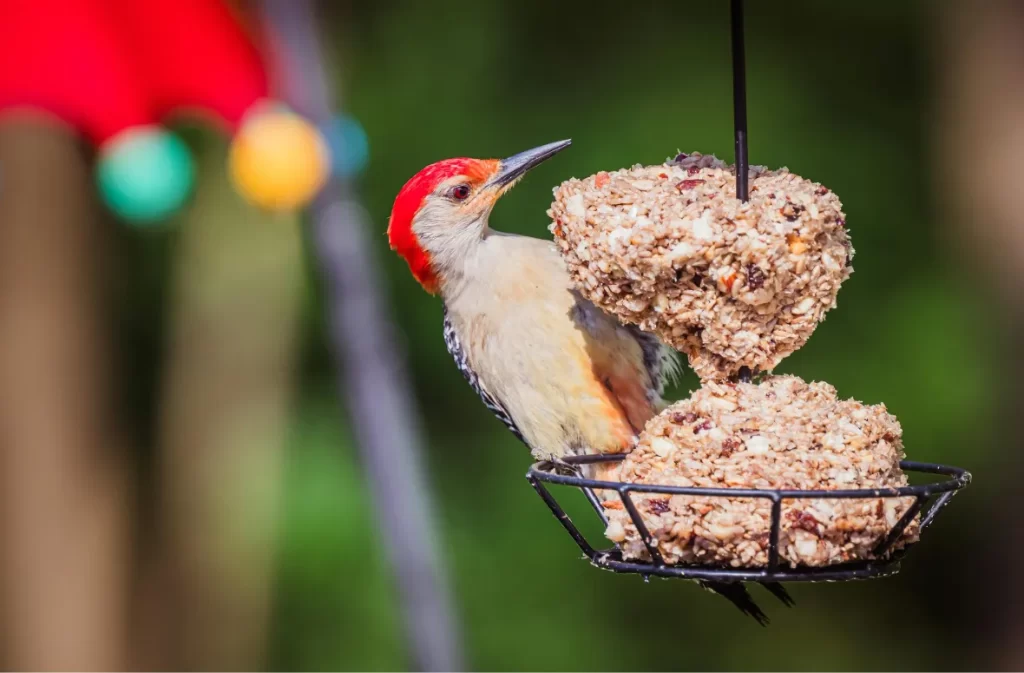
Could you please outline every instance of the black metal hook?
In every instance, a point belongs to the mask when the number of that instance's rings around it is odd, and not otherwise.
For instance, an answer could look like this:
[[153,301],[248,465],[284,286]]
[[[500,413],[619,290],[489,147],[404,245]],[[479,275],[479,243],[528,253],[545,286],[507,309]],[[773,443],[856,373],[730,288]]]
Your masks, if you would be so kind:
[[731,36],[733,79],[733,93],[735,140],[737,198],[744,202],[748,200],[748,174],[749,170],[747,116],[744,34],[743,0],[731,0]]

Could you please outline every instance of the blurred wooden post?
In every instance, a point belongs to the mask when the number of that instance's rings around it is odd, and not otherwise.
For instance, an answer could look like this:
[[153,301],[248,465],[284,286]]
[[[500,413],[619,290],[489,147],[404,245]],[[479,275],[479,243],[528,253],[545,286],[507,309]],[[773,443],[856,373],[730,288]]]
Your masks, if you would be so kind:
[[18,670],[117,670],[126,666],[126,618],[129,571],[127,540],[131,504],[127,491],[125,456],[114,432],[109,392],[107,347],[101,305],[104,248],[89,167],[73,134],[42,123],[0,121],[0,608],[3,668]]
[[939,183],[936,190],[955,225],[950,232],[965,281],[982,297],[989,288],[1000,309],[994,319],[1005,341],[1000,359],[1004,367],[1000,394],[999,427],[992,456],[1002,463],[988,474],[991,482],[972,487],[986,489],[982,517],[989,547],[975,550],[977,569],[968,579],[977,616],[981,657],[975,667],[1020,670],[1024,665],[1024,584],[1019,572],[1024,565],[1024,540],[1019,533],[1020,497],[1017,488],[1024,475],[1024,457],[1020,452],[1020,420],[1024,415],[1024,360],[1019,356],[1024,339],[1024,208],[1021,204],[1024,160],[1024,4],[1016,0],[958,0],[934,5],[937,10],[938,121],[933,162]]
[[255,670],[265,668],[283,471],[283,450],[291,407],[302,286],[300,228],[296,217],[273,217],[245,207],[226,180],[224,140],[211,134],[197,158],[200,180],[194,201],[183,218],[175,260],[159,437],[160,537],[153,599],[158,603],[145,637],[154,640],[155,652],[146,643],[141,646],[142,666],[188,670]]

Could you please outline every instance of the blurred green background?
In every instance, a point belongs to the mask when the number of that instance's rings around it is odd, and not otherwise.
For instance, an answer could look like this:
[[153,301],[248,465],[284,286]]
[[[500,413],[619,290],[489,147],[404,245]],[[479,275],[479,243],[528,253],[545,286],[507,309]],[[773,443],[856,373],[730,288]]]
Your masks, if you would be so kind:
[[[1000,430],[1000,404],[1018,389],[1006,375],[1016,364],[1007,302],[958,237],[987,223],[959,216],[937,169],[949,161],[984,166],[985,158],[950,154],[944,133],[949,47],[942,41],[944,4],[889,1],[746,3],[751,163],[784,167],[831,187],[843,201],[856,253],[854,274],[811,341],[776,370],[834,384],[842,396],[885,405],[901,420],[909,458],[966,466],[976,478],[890,580],[791,587],[798,606],[789,610],[758,589],[755,594],[774,622],[765,630],[692,583],[612,575],[589,566],[525,481],[529,453],[480,403],[451,362],[441,336],[441,303],[423,292],[388,246],[385,231],[393,198],[406,179],[428,163],[453,156],[498,157],[569,136],[573,147],[538,168],[497,207],[490,224],[497,229],[548,238],[546,211],[558,182],[639,163],[658,163],[681,149],[733,158],[728,2],[598,3],[575,0],[454,4],[382,0],[370,3],[321,3],[323,37],[337,68],[332,75],[346,112],[363,122],[372,157],[357,186],[375,227],[370,234],[414,380],[427,441],[430,478],[440,517],[439,543],[452,584],[469,666],[481,670],[932,670],[1004,666],[1016,641],[1011,594],[999,577],[1021,534],[999,520],[999,492],[1018,441]],[[249,463],[242,447],[228,481],[214,485],[221,498],[240,497],[228,527],[253,532],[226,553],[242,569],[252,538],[271,548],[267,619],[254,665],[281,670],[393,670],[409,665],[400,616],[348,419],[339,410],[318,272],[307,234],[302,255],[289,253],[297,289],[292,383],[279,461]],[[220,175],[225,142],[206,127],[181,127],[197,157],[206,192],[164,229],[145,233],[111,222],[106,230],[115,398],[138,484],[131,497],[142,540],[157,514],[149,489],[162,478],[159,448],[174,307],[195,246],[181,237],[204,227],[231,268],[274,264],[275,239],[256,247],[248,226],[257,217],[240,204]],[[698,384],[690,372],[669,397],[683,397]],[[259,232],[301,226],[283,219],[260,225]],[[268,330],[279,324],[273,313],[263,312]]]

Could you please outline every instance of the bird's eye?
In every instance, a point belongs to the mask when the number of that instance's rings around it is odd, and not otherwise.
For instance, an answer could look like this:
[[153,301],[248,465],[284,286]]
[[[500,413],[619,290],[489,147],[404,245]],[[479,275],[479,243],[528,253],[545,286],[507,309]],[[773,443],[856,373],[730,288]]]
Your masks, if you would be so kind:
[[469,197],[471,191],[469,186],[465,184],[461,184],[451,188],[450,194],[452,198],[459,201],[463,201]]

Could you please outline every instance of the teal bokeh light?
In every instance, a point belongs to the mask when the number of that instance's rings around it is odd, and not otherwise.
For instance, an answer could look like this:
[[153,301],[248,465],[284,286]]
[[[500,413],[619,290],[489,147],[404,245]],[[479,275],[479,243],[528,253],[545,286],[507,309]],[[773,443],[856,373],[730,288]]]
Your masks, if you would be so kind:
[[334,175],[344,178],[353,178],[360,174],[366,167],[369,157],[369,145],[367,136],[361,125],[355,118],[347,116],[339,116],[324,131],[330,147],[332,162],[332,170]]
[[112,210],[125,220],[138,224],[152,223],[170,216],[184,203],[192,188],[194,180],[194,169],[187,146],[175,135],[163,129],[152,127],[141,127],[124,132],[105,145],[101,152],[97,170],[97,183],[104,200]]

